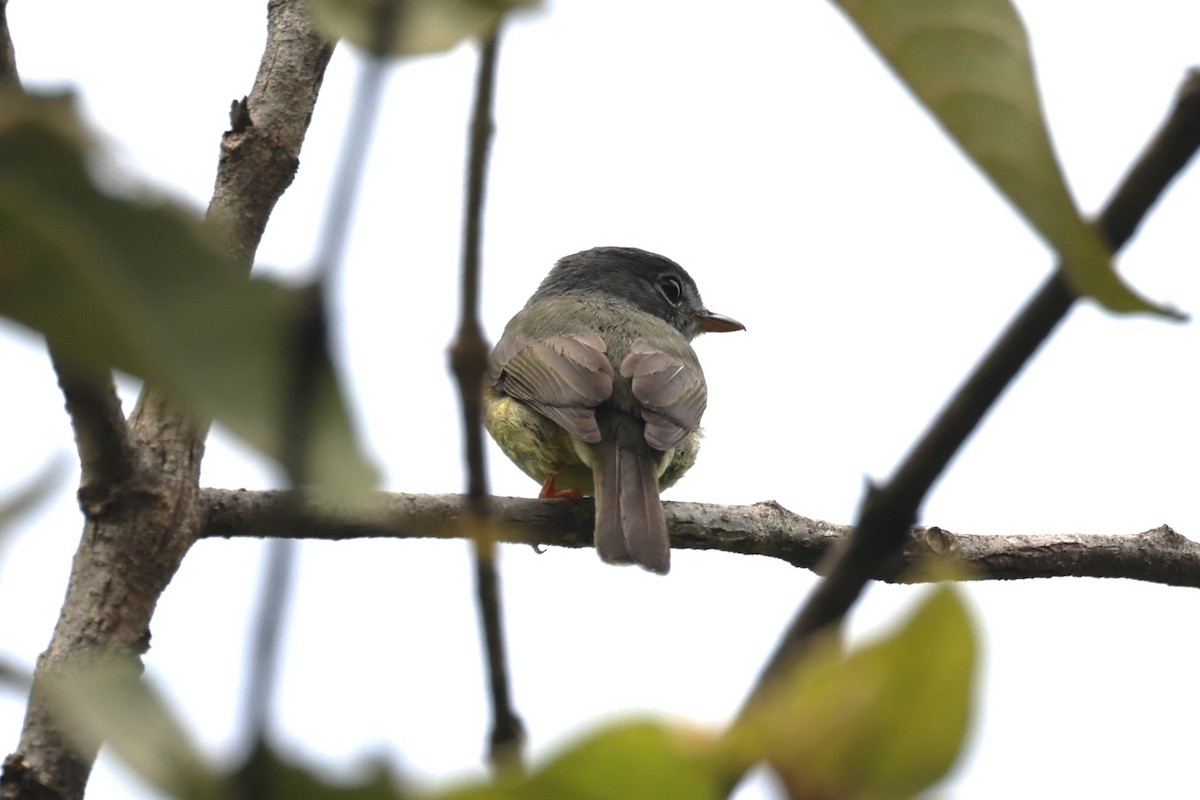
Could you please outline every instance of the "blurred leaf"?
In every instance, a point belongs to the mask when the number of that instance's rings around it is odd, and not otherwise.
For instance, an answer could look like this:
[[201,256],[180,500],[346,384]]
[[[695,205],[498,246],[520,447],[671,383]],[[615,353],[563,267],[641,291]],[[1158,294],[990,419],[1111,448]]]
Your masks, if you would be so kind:
[[[62,477],[65,462],[60,458],[55,458],[45,465],[24,485],[10,495],[0,499],[0,545],[2,545],[18,519],[31,511],[51,494]],[[27,670],[6,658],[0,657],[0,686],[18,691],[27,693],[31,685],[32,676]]]
[[[76,357],[131,373],[164,390],[178,403],[199,415],[215,415],[234,433],[278,460],[299,431],[282,430],[297,355],[296,330],[309,293],[264,280],[250,279],[219,254],[211,226],[203,226],[180,208],[166,203],[116,198],[101,191],[89,175],[86,160],[88,144],[69,97],[37,98],[10,89],[0,95],[0,313],[39,331]],[[359,454],[347,412],[327,356],[318,354],[307,464],[301,472],[311,483],[346,490],[367,490],[375,481],[374,473]]]
[[23,696],[22,700],[27,697],[31,689],[33,676],[29,669],[6,657],[0,655],[0,689],[6,689]]
[[1094,297],[1114,312],[1147,311],[1178,315],[1139,296],[1113,271],[1108,245],[1081,216],[1068,190],[1050,142],[1035,81],[1029,48],[1022,22],[1008,0],[836,0],[901,79],[981,169],[1060,255],[1069,281],[1078,293]]
[[729,778],[732,774],[728,769],[721,770],[713,740],[700,731],[687,731],[652,722],[628,722],[607,727],[564,751],[539,769],[527,775],[503,778],[489,784],[436,794],[430,800],[698,800],[726,797],[721,777]]
[[103,741],[137,774],[156,788],[175,797],[191,800],[228,797],[220,778],[202,759],[196,746],[170,711],[162,698],[141,679],[139,666],[131,660],[110,659],[96,663],[89,669],[63,675],[49,685],[49,696],[69,736],[85,751]]
[[954,589],[946,586],[936,588],[899,631],[877,643],[842,656],[829,641],[778,682],[763,702],[730,732],[727,745],[748,764],[766,758],[784,782],[792,798],[910,798],[940,779],[952,766],[960,750],[969,719],[975,651],[974,638],[966,610]]
[[89,749],[103,741],[137,775],[163,793],[182,800],[225,800],[243,795],[261,800],[396,800],[403,796],[386,767],[375,765],[364,779],[351,783],[331,783],[321,778],[314,769],[290,764],[268,748],[259,747],[252,762],[233,775],[222,775],[204,762],[197,747],[162,698],[141,678],[139,665],[131,660],[110,659],[50,683],[50,696],[57,714],[64,720],[65,729],[80,748]]
[[[450,49],[465,39],[481,36],[493,30],[504,14],[511,9],[535,4],[536,0],[308,0],[316,27],[329,39],[343,38],[367,52],[395,55],[411,55],[438,52]],[[384,25],[391,29],[392,35],[387,38]]]
[[331,783],[320,777],[314,769],[290,763],[268,748],[258,748],[251,763],[240,772],[239,779],[245,780],[248,769],[254,769],[253,794],[242,793],[260,800],[396,800],[404,796],[387,768],[383,765],[375,765],[364,779],[348,783]]
[[49,496],[61,479],[64,466],[61,459],[54,459],[46,465],[23,486],[15,491],[11,496],[0,498],[0,541],[18,518],[29,512]]
[[[385,766],[375,766],[362,781],[341,784],[326,782],[312,769],[291,764],[266,747],[258,748],[251,764],[243,767],[237,775],[221,775],[204,763],[195,744],[161,698],[139,675],[140,671],[135,662],[110,660],[70,677],[61,678],[51,685],[51,698],[69,733],[81,747],[90,748],[102,741],[136,774],[163,793],[185,800],[225,800],[252,785],[254,791],[241,794],[263,800],[396,800],[403,796]],[[247,777],[253,767],[252,784]]]

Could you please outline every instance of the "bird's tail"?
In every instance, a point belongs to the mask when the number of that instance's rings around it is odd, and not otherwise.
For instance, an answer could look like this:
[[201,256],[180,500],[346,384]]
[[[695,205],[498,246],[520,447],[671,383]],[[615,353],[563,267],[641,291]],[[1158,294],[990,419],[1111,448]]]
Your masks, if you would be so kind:
[[595,446],[594,474],[596,517],[594,539],[597,550],[602,560],[613,563],[636,563],[653,572],[666,574],[670,567],[669,541],[659,493],[654,453],[647,445],[629,449],[611,441],[603,441]]

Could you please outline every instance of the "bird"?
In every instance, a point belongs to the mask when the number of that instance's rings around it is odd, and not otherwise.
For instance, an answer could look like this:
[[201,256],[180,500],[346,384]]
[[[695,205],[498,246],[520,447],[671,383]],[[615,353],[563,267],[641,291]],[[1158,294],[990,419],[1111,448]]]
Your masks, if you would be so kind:
[[739,321],[707,310],[693,279],[677,262],[640,248],[595,247],[559,259],[490,352],[484,384],[484,425],[505,455],[541,486],[540,499],[595,497],[594,544],[602,562],[636,565],[664,575],[670,570],[670,549],[660,492],[675,483],[696,462],[708,392],[703,372],[690,342],[701,333],[746,330]]

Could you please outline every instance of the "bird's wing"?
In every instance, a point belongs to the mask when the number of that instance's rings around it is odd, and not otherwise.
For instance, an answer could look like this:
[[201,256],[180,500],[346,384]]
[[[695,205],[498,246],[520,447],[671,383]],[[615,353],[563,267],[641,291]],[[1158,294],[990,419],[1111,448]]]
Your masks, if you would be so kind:
[[688,364],[683,358],[661,351],[645,340],[637,340],[632,345],[629,353],[620,365],[620,374],[632,380],[632,393],[642,407],[646,441],[656,449],[665,451],[678,445],[688,434],[697,429],[706,405],[706,387],[702,371],[696,363]]
[[537,339],[523,335],[505,335],[493,350],[489,362],[490,376],[495,389],[527,404],[565,429],[573,436],[585,442],[598,443],[600,435],[595,416],[595,407],[609,398],[613,390],[613,368],[607,357],[604,340],[596,334],[563,335]]

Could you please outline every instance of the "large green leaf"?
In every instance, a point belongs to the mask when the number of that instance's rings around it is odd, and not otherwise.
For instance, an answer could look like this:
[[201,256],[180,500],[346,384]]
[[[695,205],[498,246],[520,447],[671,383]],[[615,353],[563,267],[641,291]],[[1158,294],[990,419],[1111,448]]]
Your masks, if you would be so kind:
[[[214,232],[182,209],[167,202],[114,196],[104,191],[88,170],[89,143],[68,97],[38,98],[7,89],[0,97],[0,313],[46,335],[58,347],[75,358],[125,371],[165,390],[177,403],[199,415],[214,415],[239,436],[276,459],[283,457],[288,443],[305,432],[285,429],[284,420],[293,391],[298,319],[308,307],[312,293],[264,280],[249,280],[217,251]],[[306,462],[298,472],[309,482],[342,489],[369,489],[375,476],[358,451],[347,412],[326,353],[318,353],[308,398],[312,405]]]
[[[309,6],[318,29],[329,39],[343,38],[367,52],[391,55],[410,55],[437,52],[449,49],[466,39],[484,35],[494,29],[505,12],[518,7],[532,5],[538,0],[309,0]],[[383,30],[386,25],[391,34]]]
[[729,736],[728,746],[748,763],[762,759],[770,762],[794,798],[909,798],[941,778],[953,764],[961,748],[969,718],[975,650],[971,624],[955,589],[938,587],[897,632],[875,644],[843,656],[831,645],[820,649],[784,677]]
[[1058,253],[1072,287],[1081,294],[1093,297],[1113,311],[1152,311],[1175,314],[1140,297],[1114,273],[1108,245],[1081,216],[1067,188],[1048,135],[1035,80],[1028,42],[1021,20],[1008,0],[835,0],[863,34],[951,136]]
[[[725,794],[720,780],[722,759],[716,758],[712,740],[699,731],[684,731],[653,722],[631,722],[614,725],[590,736],[565,751],[531,774],[504,778],[488,784],[436,795],[429,800],[699,800],[723,798]],[[726,778],[733,773],[725,769]]]

